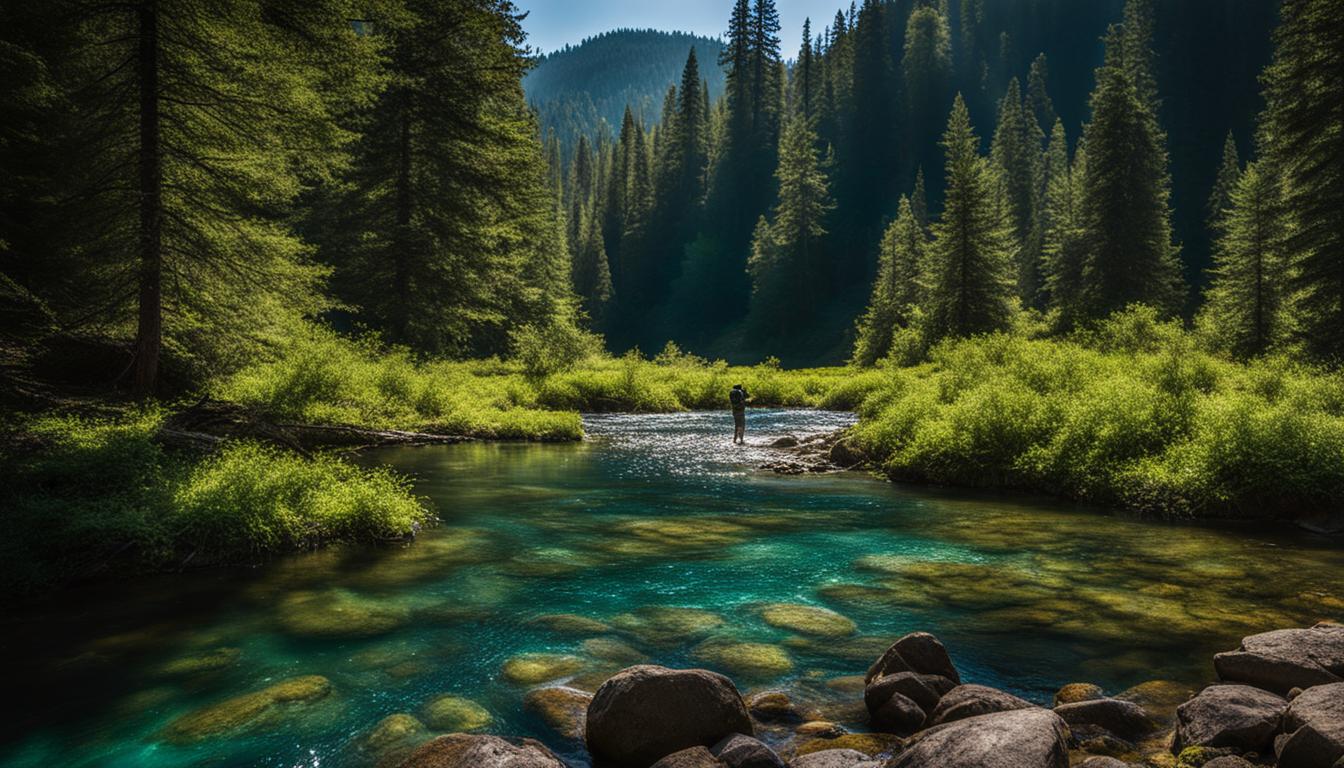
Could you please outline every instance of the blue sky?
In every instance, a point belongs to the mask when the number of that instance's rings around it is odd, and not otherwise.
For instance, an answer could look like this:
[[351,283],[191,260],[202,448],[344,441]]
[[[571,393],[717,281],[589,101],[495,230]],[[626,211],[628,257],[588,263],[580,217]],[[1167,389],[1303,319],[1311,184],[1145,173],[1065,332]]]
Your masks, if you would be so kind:
[[[519,8],[530,13],[524,22],[529,45],[547,52],[568,44],[576,44],[585,38],[615,28],[647,28],[686,31],[708,36],[720,36],[725,32],[733,0],[515,0]],[[841,5],[848,9],[849,0],[777,0],[782,26],[782,52],[785,58],[794,58],[799,47],[804,19],[810,15],[815,32],[827,24]]]

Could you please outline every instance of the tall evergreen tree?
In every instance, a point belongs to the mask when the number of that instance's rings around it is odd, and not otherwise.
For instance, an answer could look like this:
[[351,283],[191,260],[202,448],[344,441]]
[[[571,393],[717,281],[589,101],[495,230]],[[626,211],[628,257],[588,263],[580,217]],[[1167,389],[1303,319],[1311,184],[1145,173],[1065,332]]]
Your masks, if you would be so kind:
[[911,200],[912,211],[915,218],[926,235],[931,232],[931,224],[928,211],[927,200],[923,169],[921,165],[917,170]]
[[978,154],[979,140],[973,130],[964,100],[957,94],[944,137],[947,185],[942,216],[933,227],[934,238],[929,251],[929,288],[925,298],[926,327],[931,341],[947,337],[963,337],[1007,328],[1015,310],[1013,265],[1016,253],[1011,223],[997,200],[999,180],[990,162]]
[[1295,302],[1302,336],[1311,352],[1324,359],[1344,362],[1344,243],[1344,230],[1340,225],[1340,211],[1344,211],[1344,121],[1344,82],[1338,74],[1344,70],[1344,15],[1331,0],[1286,0],[1281,7],[1281,24],[1274,34],[1275,56],[1265,78],[1268,121],[1272,143],[1268,153],[1284,176],[1286,209],[1291,225],[1285,249],[1294,271]]
[[346,109],[366,103],[375,85],[376,44],[353,31],[354,4],[340,0],[287,2],[165,0],[107,3],[91,0],[66,0],[45,4],[52,24],[66,24],[74,47],[59,54],[62,87],[76,102],[63,132],[69,175],[61,181],[68,207],[71,266],[85,285],[98,287],[102,294],[92,301],[109,331],[119,335],[133,329],[136,350],[130,376],[135,392],[148,396],[158,389],[165,343],[206,364],[223,362],[275,332],[282,325],[325,306],[317,287],[324,271],[310,263],[310,249],[285,225],[299,193],[333,176],[353,135],[339,125]]
[[1216,247],[1212,281],[1203,312],[1223,343],[1236,354],[1250,356],[1262,355],[1284,339],[1287,324],[1284,311],[1288,273],[1284,250],[1286,230],[1281,201],[1279,181],[1253,163],[1241,174],[1231,195],[1231,205],[1226,209]]
[[1026,101],[1031,114],[1035,119],[1037,127],[1044,133],[1052,128],[1057,118],[1053,103],[1048,92],[1048,65],[1045,53],[1040,53],[1030,66],[1026,96]]
[[1000,104],[998,122],[992,142],[991,156],[1002,177],[1008,210],[1018,245],[1017,282],[1019,296],[1028,304],[1034,304],[1040,285],[1039,266],[1040,254],[1033,237],[1036,225],[1037,182],[1040,173],[1041,133],[1034,120],[1024,106],[1018,84],[1016,77],[1009,82],[1006,94]]
[[1051,134],[1045,158],[1047,184],[1042,211],[1042,259],[1043,287],[1048,306],[1056,312],[1056,324],[1060,330],[1073,329],[1083,312],[1082,301],[1085,235],[1082,213],[1083,181],[1086,176],[1086,154],[1081,143],[1070,162],[1068,151],[1068,141],[1062,122],[1057,119]]
[[869,305],[860,321],[852,361],[859,365],[871,365],[887,356],[890,352],[893,336],[897,329],[907,324],[910,308],[917,305],[922,297],[924,276],[922,272],[926,258],[926,234],[916,215],[909,199],[903,196],[899,200],[897,217],[885,232],[879,250],[879,268]]
[[938,133],[938,124],[926,116],[944,114],[952,97],[951,86],[951,51],[947,21],[935,8],[921,7],[912,12],[907,22],[901,68],[904,80],[907,113],[918,117],[907,123],[908,141],[913,150],[912,160],[916,166],[931,169],[935,190],[941,186],[938,170],[942,167],[935,143]]
[[1224,214],[1231,205],[1233,192],[1237,188],[1242,172],[1239,155],[1233,134],[1230,130],[1224,144],[1221,161],[1206,209],[1206,222],[1211,232],[1218,233],[1221,229],[1221,225]]
[[366,116],[338,225],[320,236],[326,252],[333,254],[341,296],[361,309],[363,319],[395,341],[435,353],[464,356],[507,351],[511,329],[523,324],[539,323],[568,310],[571,297],[563,215],[558,217],[535,121],[525,103],[519,79],[529,66],[519,14],[509,1],[407,0],[405,24],[374,25],[373,36],[387,48],[393,74],[392,82]]
[[1096,320],[1135,302],[1147,303],[1167,312],[1176,310],[1183,295],[1177,249],[1172,243],[1169,202],[1170,190],[1165,139],[1158,126],[1152,101],[1141,97],[1131,68],[1126,63],[1135,53],[1127,47],[1131,35],[1114,26],[1107,37],[1107,61],[1097,72],[1097,85],[1091,99],[1092,119],[1084,131],[1088,160],[1082,203],[1087,255],[1083,275],[1083,305],[1088,319]]
[[592,204],[581,205],[578,211],[579,224],[578,237],[573,248],[573,257],[571,277],[574,289],[580,301],[581,308],[597,323],[601,323],[605,318],[608,304],[612,298],[612,287],[610,271],[598,216]]
[[781,139],[780,162],[776,173],[780,188],[779,199],[767,226],[758,226],[748,267],[753,282],[752,311],[758,332],[766,336],[777,333],[779,341],[801,329],[815,314],[818,304],[818,275],[823,274],[821,238],[827,233],[822,223],[832,207],[827,179],[816,148],[817,138],[802,115],[795,115],[789,122]]

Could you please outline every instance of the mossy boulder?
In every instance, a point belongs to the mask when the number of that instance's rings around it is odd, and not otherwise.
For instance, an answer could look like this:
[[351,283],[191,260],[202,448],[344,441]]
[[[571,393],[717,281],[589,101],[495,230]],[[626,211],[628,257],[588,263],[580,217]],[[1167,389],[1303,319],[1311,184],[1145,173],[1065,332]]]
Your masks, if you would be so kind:
[[790,630],[804,634],[827,637],[841,637],[853,634],[857,629],[854,622],[840,614],[825,608],[801,604],[786,603],[770,604],[761,610],[761,614],[764,621],[772,626]]
[[161,669],[164,674],[173,675],[188,675],[219,671],[234,666],[241,656],[241,649],[232,647],[216,648],[203,654],[180,657],[164,664]]
[[348,590],[334,589],[321,592],[296,592],[282,601],[279,611],[279,621],[284,630],[292,634],[310,637],[371,637],[385,634],[400,628],[410,621],[410,611],[403,606],[359,595]]
[[792,660],[786,651],[778,645],[722,639],[712,639],[694,647],[692,657],[712,668],[732,674],[755,679],[767,679],[790,673],[794,668]]
[[632,612],[618,615],[612,618],[611,623],[619,632],[645,644],[665,647],[687,643],[706,636],[724,624],[724,619],[717,614],[702,610],[682,607],[644,606]]
[[380,720],[364,737],[363,745],[368,751],[381,752],[398,746],[402,746],[427,733],[425,725],[412,715],[404,713],[395,713]]
[[795,755],[802,756],[826,750],[837,749],[854,750],[870,757],[892,752],[898,749],[901,741],[899,737],[890,734],[870,733],[848,733],[835,738],[821,738],[811,739],[798,745]]
[[639,650],[616,638],[606,637],[599,637],[586,640],[581,644],[582,652],[588,657],[617,664],[626,665],[641,663],[647,660],[647,656]]
[[502,673],[505,679],[512,683],[520,685],[533,685],[558,679],[579,672],[585,665],[582,659],[572,655],[545,653],[520,654],[507,660],[502,667]]
[[1053,705],[1057,707],[1062,704],[1068,704],[1104,698],[1104,691],[1099,686],[1089,683],[1070,683],[1060,688],[1053,697]]
[[435,699],[425,706],[423,712],[424,722],[436,730],[443,731],[462,732],[478,730],[489,726],[493,719],[489,711],[474,701],[454,695],[445,695]]
[[586,710],[593,697],[592,694],[568,687],[548,687],[532,690],[523,698],[524,708],[539,715],[546,724],[564,738],[578,740],[583,738],[586,720]]
[[183,744],[226,735],[246,729],[280,714],[287,706],[314,702],[327,696],[331,690],[330,681],[325,677],[313,675],[288,679],[256,692],[233,697],[179,717],[167,726],[163,735],[169,742]]
[[584,635],[602,634],[610,631],[611,627],[606,623],[596,619],[575,614],[547,614],[532,618],[528,623],[544,627],[552,631],[563,634]]

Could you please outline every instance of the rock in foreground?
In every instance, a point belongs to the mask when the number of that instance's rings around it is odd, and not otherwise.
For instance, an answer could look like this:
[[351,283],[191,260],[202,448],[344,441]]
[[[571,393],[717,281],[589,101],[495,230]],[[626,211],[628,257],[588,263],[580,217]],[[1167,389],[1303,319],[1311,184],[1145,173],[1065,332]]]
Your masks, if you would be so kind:
[[1344,682],[1314,687],[1297,696],[1288,707],[1283,719],[1283,729],[1287,737],[1279,744],[1278,765],[1282,768],[1310,768],[1334,766],[1344,759]]
[[885,768],[1067,768],[1069,763],[1067,744],[1069,732],[1063,720],[1052,712],[1041,708],[1033,708],[980,715],[930,729],[917,735],[910,746],[887,763]]
[[1262,633],[1244,638],[1238,651],[1217,654],[1213,660],[1220,680],[1253,686],[1283,695],[1293,688],[1303,688],[1344,682],[1344,625],[1319,624],[1308,629],[1284,629]]
[[1286,700],[1272,693],[1243,685],[1216,685],[1207,688],[1192,700],[1180,706],[1177,711],[1178,722],[1172,748],[1173,754],[1179,754],[1185,747],[1227,747],[1242,753],[1253,752],[1268,753],[1287,704]]
[[731,734],[755,735],[743,699],[727,677],[705,670],[675,670],[653,665],[642,665],[626,669],[606,681],[598,690],[588,708],[585,741],[594,759],[614,768],[644,768],[673,753],[698,746],[710,747]]
[[419,747],[400,764],[400,768],[565,768],[564,764],[543,745],[535,741],[526,739],[514,744],[494,736],[480,735],[452,734],[434,739]]

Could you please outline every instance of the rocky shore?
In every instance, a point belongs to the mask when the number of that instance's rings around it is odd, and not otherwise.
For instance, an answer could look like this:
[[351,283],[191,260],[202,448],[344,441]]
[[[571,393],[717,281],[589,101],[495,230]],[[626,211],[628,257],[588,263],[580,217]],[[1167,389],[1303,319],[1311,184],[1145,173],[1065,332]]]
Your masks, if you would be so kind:
[[[535,689],[526,700],[554,727],[582,740],[597,768],[1069,768],[1251,768],[1344,768],[1344,625],[1322,623],[1307,629],[1284,629],[1245,637],[1238,649],[1219,654],[1212,660],[1218,681],[1195,693],[1167,681],[1151,681],[1112,696],[1087,682],[1064,685],[1048,708],[962,678],[947,648],[933,635],[917,632],[900,638],[846,687],[867,714],[869,732],[851,732],[835,723],[817,720],[783,691],[757,691],[744,697],[727,677],[707,670],[636,665],[615,673],[590,694],[564,686]],[[540,742],[454,732],[407,750],[383,755],[382,764],[413,768],[563,768],[565,763]],[[395,741],[421,729],[418,722],[391,723],[396,714],[377,727],[368,740]]]

